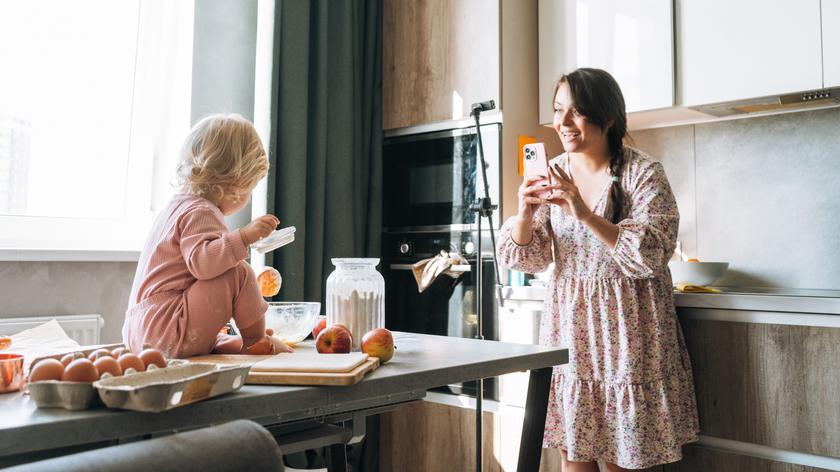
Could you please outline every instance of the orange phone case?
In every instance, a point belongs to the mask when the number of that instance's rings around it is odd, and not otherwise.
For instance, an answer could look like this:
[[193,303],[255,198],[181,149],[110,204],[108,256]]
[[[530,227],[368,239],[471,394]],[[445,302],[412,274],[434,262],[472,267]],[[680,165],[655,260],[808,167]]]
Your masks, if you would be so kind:
[[[528,144],[523,147],[524,153],[524,172],[525,176],[545,176],[545,179],[535,182],[536,184],[543,183],[550,185],[552,184],[552,179],[549,171],[547,158],[544,143],[539,143]],[[553,190],[544,190],[533,195],[539,198],[550,198]]]

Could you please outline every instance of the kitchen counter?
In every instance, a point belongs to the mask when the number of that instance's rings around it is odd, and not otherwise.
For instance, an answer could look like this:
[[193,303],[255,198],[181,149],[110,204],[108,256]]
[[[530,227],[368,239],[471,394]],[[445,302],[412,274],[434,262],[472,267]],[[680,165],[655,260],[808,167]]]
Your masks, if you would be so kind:
[[[840,315],[840,291],[830,290],[814,290],[780,289],[719,287],[723,293],[688,293],[674,292],[675,303],[679,313],[681,308],[692,309],[732,310],[759,312],[772,312],[823,315]],[[537,304],[541,305],[545,297],[546,287],[538,286],[529,286],[513,287],[507,286],[502,288],[502,296],[505,301],[505,306],[512,308],[523,307],[539,309]]]
[[568,361],[567,349],[469,339],[395,332],[394,339],[398,349],[393,359],[370,374],[358,384],[347,387],[319,387],[246,385],[238,392],[159,413],[145,413],[97,408],[80,411],[67,411],[60,409],[38,409],[30,397],[19,392],[0,394],[0,467],[11,464],[15,455],[64,447],[142,437],[148,435],[207,426],[243,418],[252,419],[263,424],[275,424],[363,412],[374,414],[389,406],[423,398],[427,389],[444,385],[527,370],[531,371],[527,407],[534,416],[522,431],[520,470],[538,470],[550,381],[551,367]]

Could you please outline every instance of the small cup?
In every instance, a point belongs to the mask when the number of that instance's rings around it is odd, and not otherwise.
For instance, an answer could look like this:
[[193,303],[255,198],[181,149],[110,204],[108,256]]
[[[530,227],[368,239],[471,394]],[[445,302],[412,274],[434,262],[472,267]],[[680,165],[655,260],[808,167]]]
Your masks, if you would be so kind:
[[24,358],[21,354],[4,353],[0,353],[0,393],[14,392],[20,390],[24,383],[24,373],[23,366]]

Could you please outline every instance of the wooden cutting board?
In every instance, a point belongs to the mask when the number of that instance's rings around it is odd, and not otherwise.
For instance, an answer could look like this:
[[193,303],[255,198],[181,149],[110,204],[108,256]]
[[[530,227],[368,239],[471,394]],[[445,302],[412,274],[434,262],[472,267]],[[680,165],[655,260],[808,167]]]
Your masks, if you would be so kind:
[[378,358],[370,357],[360,353],[340,354],[320,354],[310,351],[297,352],[286,354],[256,356],[252,355],[224,355],[218,354],[193,357],[186,360],[193,362],[208,362],[227,365],[238,364],[251,364],[252,367],[245,381],[246,384],[301,385],[352,385],[360,381],[366,373],[377,368],[379,364]]

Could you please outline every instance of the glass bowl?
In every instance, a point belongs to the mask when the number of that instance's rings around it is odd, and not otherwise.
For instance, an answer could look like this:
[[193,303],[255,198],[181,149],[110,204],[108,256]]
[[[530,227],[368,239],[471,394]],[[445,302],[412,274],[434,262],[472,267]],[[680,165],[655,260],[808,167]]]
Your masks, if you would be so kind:
[[274,335],[288,344],[298,343],[307,337],[312,331],[320,313],[321,302],[270,302],[265,317],[266,328],[274,329]]

